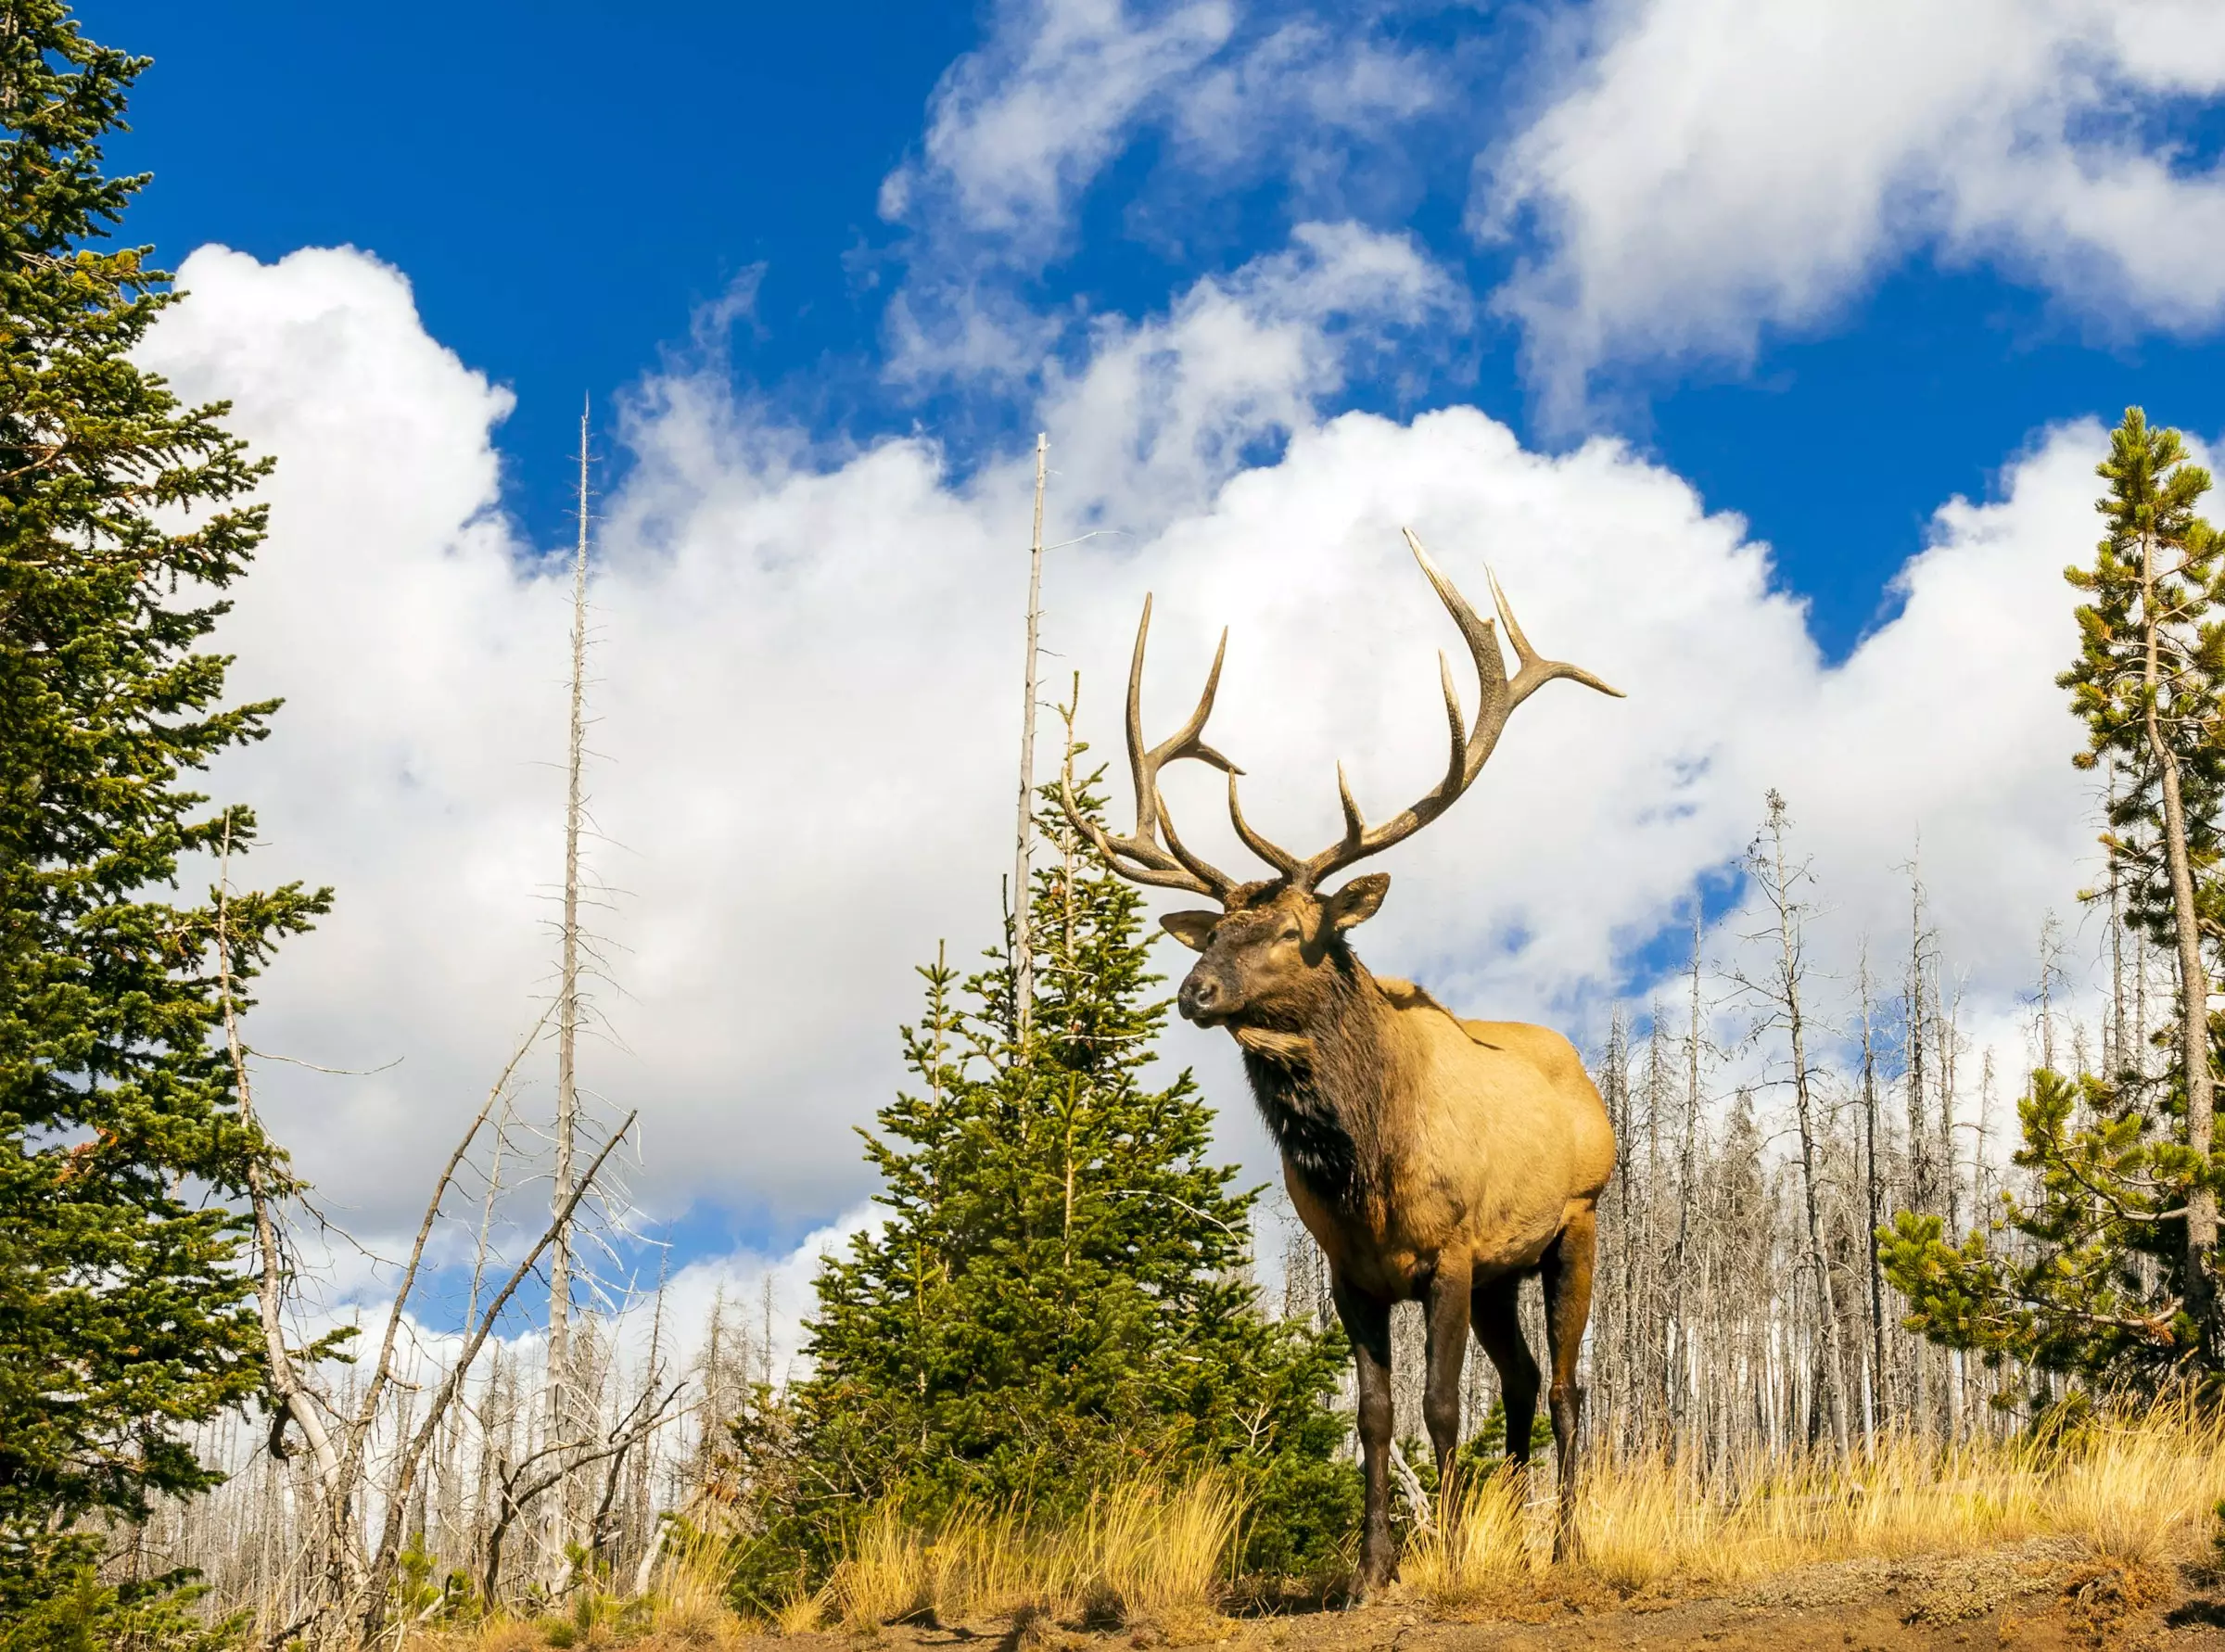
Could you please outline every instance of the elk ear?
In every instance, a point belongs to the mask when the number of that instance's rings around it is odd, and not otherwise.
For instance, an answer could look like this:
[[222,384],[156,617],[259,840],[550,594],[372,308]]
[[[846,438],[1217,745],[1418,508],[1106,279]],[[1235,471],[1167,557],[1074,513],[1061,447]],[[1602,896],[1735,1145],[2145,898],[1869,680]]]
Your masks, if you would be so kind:
[[1212,931],[1225,914],[1202,910],[1187,910],[1163,914],[1160,921],[1163,929],[1192,951],[1203,951],[1208,943]]
[[1354,878],[1322,901],[1325,923],[1333,931],[1342,932],[1374,916],[1387,895],[1392,881],[1387,873],[1366,873]]

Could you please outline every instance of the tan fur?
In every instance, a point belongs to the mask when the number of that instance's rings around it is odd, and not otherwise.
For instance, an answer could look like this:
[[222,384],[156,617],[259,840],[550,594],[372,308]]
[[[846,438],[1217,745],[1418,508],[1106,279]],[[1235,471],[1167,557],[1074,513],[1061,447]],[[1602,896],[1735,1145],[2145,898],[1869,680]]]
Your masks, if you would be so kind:
[[[1318,1197],[1294,1175],[1286,1177],[1298,1214],[1335,1267],[1375,1296],[1408,1299],[1451,1254],[1465,1257],[1475,1279],[1534,1268],[1572,1212],[1595,1204],[1615,1167],[1614,1137],[1604,1104],[1570,1040],[1546,1028],[1517,1023],[1458,1020],[1418,985],[1392,977],[1372,977],[1381,995],[1396,1086],[1387,1087],[1387,1161],[1377,1194],[1357,1209],[1340,1209]],[[1245,1046],[1292,1038],[1245,1028],[1235,1032]]]

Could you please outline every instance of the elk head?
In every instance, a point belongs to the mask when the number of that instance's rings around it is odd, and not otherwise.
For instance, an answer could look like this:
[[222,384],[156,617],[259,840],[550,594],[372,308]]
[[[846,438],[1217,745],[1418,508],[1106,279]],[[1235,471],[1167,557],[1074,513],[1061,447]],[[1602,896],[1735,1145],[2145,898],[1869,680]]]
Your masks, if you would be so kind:
[[[1345,824],[1341,840],[1303,859],[1260,835],[1242,813],[1236,781],[1242,771],[1202,739],[1216,693],[1227,642],[1225,629],[1202,694],[1189,718],[1165,741],[1146,750],[1140,731],[1140,689],[1151,605],[1147,596],[1135,644],[1126,700],[1126,741],[1137,803],[1137,822],[1130,834],[1116,838],[1080,812],[1070,791],[1061,793],[1065,813],[1118,874],[1138,883],[1189,890],[1218,901],[1220,911],[1174,911],[1161,920],[1169,934],[1202,955],[1179,988],[1179,1012],[1198,1025],[1229,1025],[1249,1047],[1272,1050],[1295,1039],[1350,959],[1343,934],[1379,910],[1390,884],[1388,874],[1367,872],[1322,894],[1324,880],[1407,838],[1442,814],[1471,785],[1492,754],[1512,711],[1545,682],[1565,677],[1618,698],[1621,693],[1578,667],[1539,657],[1515,620],[1494,577],[1491,581],[1496,610],[1519,666],[1508,678],[1494,622],[1479,617],[1407,529],[1406,543],[1468,642],[1481,685],[1481,701],[1472,732],[1466,724],[1448,661],[1438,654],[1451,749],[1444,776],[1421,799],[1378,826],[1367,826],[1339,763],[1338,786]],[[1182,843],[1158,787],[1163,765],[1189,757],[1227,773],[1230,819],[1242,844],[1275,870],[1269,878],[1241,883],[1207,863]]]

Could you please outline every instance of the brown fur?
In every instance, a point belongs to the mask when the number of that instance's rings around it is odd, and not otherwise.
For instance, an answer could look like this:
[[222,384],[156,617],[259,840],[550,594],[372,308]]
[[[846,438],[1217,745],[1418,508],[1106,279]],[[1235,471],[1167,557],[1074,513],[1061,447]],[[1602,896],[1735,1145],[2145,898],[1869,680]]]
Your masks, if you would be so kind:
[[1389,879],[1372,874],[1324,897],[1296,888],[1261,889],[1230,912],[1171,914],[1166,927],[1202,954],[1182,986],[1182,1013],[1202,1024],[1227,1026],[1239,1042],[1260,1111],[1282,1150],[1292,1204],[1323,1250],[1361,1371],[1361,1432],[1367,1460],[1368,1514],[1363,1549],[1363,1584],[1388,1577],[1389,1307],[1401,1300],[1424,1302],[1431,1332],[1426,1414],[1442,1471],[1456,1445],[1458,1378],[1469,1328],[1500,1370],[1507,1404],[1510,1455],[1525,1460],[1540,1376],[1515,1320],[1516,1287],[1532,1273],[1545,1279],[1552,1372],[1551,1396],[1566,1512],[1573,1482],[1577,1353],[1588,1311],[1596,1206],[1614,1167],[1615,1143],[1604,1104],[1569,1040],[1541,1026],[1458,1019],[1419,985],[1367,972],[1342,934],[1378,909]]

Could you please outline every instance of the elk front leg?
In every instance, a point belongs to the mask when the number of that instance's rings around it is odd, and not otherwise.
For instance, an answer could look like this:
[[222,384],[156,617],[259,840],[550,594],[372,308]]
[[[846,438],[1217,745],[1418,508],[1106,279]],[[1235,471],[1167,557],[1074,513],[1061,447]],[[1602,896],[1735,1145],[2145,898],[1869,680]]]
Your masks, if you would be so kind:
[[1357,1376],[1358,1430],[1363,1450],[1365,1508],[1357,1587],[1362,1598],[1388,1582],[1395,1569],[1389,1515],[1389,1458],[1393,1423],[1391,1376],[1390,1305],[1352,1288],[1341,1278],[1331,1275],[1331,1296],[1354,1350]]
[[1583,1396],[1578,1379],[1578,1361],[1589,1311],[1596,1252],[1596,1211],[1587,1205],[1568,1219],[1560,1235],[1544,1259],[1542,1273],[1552,1376],[1548,1395],[1555,1439],[1558,1488],[1555,1544],[1555,1561],[1571,1558],[1579,1546],[1575,1518],[1577,1453]]
[[1423,1410],[1434,1454],[1441,1499],[1448,1512],[1455,1506],[1451,1493],[1459,1437],[1461,1385],[1470,1319],[1471,1274],[1467,1263],[1441,1260],[1427,1292],[1427,1371]]

